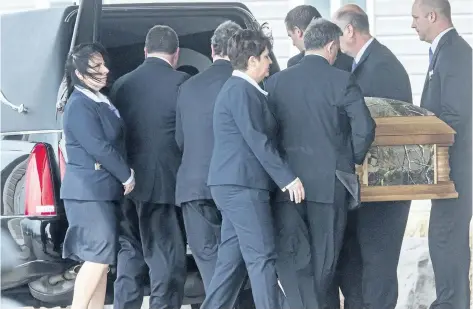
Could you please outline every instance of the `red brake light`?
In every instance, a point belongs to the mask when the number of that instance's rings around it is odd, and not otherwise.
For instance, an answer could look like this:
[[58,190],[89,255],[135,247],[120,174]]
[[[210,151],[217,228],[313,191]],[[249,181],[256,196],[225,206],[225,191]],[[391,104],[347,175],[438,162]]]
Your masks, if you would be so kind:
[[34,216],[52,216],[56,215],[56,209],[54,201],[54,190],[52,174],[47,148],[45,144],[37,143],[33,149],[29,157],[26,173],[25,190],[25,215]]

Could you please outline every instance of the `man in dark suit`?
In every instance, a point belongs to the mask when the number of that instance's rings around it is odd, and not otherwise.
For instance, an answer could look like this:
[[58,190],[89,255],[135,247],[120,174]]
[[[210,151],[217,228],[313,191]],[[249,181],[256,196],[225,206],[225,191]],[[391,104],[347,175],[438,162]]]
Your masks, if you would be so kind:
[[111,96],[126,124],[126,138],[129,164],[135,172],[136,182],[135,190],[125,200],[122,207],[121,229],[119,239],[121,247],[118,255],[117,276],[115,287],[114,309],[127,309],[140,308],[143,300],[142,277],[143,273],[148,265],[150,278],[150,308],[180,308],[183,298],[183,292],[186,275],[185,259],[186,255],[183,237],[177,217],[175,205],[175,180],[180,161],[181,154],[175,140],[176,102],[179,87],[190,75],[174,70],[178,59],[179,47],[178,37],[174,30],[167,26],[158,25],[149,30],[145,44],[145,60],[138,68],[118,79],[112,89]]
[[[294,46],[301,52],[289,59],[287,63],[287,67],[290,67],[300,62],[304,56],[305,52],[303,37],[304,32],[311,21],[316,18],[320,18],[321,15],[316,8],[310,5],[299,5],[288,12],[285,18],[285,23],[288,35],[291,39]],[[351,69],[352,58],[339,51],[333,67],[348,71]]]
[[210,163],[208,181],[212,196],[222,214],[221,241],[215,270],[206,294],[202,309],[231,308],[248,273],[250,279],[255,306],[259,309],[277,309],[281,307],[275,264],[276,256],[270,202],[270,191],[278,187],[299,204],[304,197],[304,189],[301,182],[292,172],[282,159],[272,143],[277,123],[267,105],[266,93],[258,84],[269,74],[271,41],[262,31],[245,29],[237,32],[228,42],[228,55],[235,70],[222,88],[216,99],[213,120],[214,146]]
[[221,215],[213,200],[207,180],[214,141],[213,136],[213,113],[215,100],[223,85],[232,74],[233,69],[227,55],[227,42],[234,33],[242,27],[231,21],[226,21],[216,29],[211,39],[211,44],[213,63],[209,68],[186,81],[180,88],[177,104],[176,119],[176,141],[183,154],[176,181],[176,203],[181,206],[186,230],[187,240],[203,280],[206,291],[214,272],[217,257],[217,251],[220,240]]
[[[398,293],[397,268],[403,239],[409,213],[411,201],[394,201],[390,202],[381,202],[363,203],[359,209],[349,212],[347,228],[345,235],[344,244],[339,260],[337,281],[345,297],[346,308],[361,308],[394,309],[397,303]],[[399,100],[412,104],[412,93],[409,77],[403,66],[391,51],[370,35],[369,22],[366,13],[358,6],[352,4],[341,7],[335,14],[334,20],[344,32],[341,38],[341,50],[353,58],[352,72],[365,97],[378,97]],[[334,296],[332,308],[338,308],[338,286],[333,292]]]
[[279,136],[279,144],[281,153],[293,170],[299,175],[306,189],[306,201],[299,205],[290,204],[286,197],[278,192],[272,201],[276,224],[279,257],[277,265],[281,282],[291,308],[325,308],[328,287],[332,281],[344,233],[348,208],[358,204],[360,198],[358,177],[355,173],[355,164],[361,164],[374,139],[375,131],[375,124],[366,105],[360,89],[353,78],[349,73],[332,66],[338,53],[341,30],[332,22],[322,19],[317,19],[310,23],[304,35],[305,55],[299,64],[272,76],[266,83],[269,94],[269,103],[280,125]]
[[453,26],[451,18],[451,8],[448,1],[417,0],[413,5],[412,11],[413,21],[412,26],[418,33],[420,39],[431,44],[429,51],[430,61],[421,100],[421,106],[431,111],[456,131],[455,141],[449,150],[450,177],[453,181],[459,195],[458,199],[432,200],[429,228],[429,249],[435,276],[437,298],[431,306],[432,309],[470,309],[469,270],[470,259],[469,236],[469,227],[472,215],[472,55],[472,48],[458,33]]

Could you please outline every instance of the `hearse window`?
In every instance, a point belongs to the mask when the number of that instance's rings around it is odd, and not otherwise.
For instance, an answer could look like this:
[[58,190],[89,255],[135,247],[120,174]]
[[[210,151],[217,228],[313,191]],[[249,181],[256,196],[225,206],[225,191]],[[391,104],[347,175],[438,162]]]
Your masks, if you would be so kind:
[[143,50],[146,35],[149,29],[157,24],[163,24],[172,27],[177,33],[179,37],[181,51],[178,66],[181,70],[192,70],[187,73],[194,73],[199,72],[210,66],[212,62],[211,58],[210,39],[214,31],[219,24],[227,20],[233,20],[238,23],[243,27],[245,27],[243,20],[237,20],[232,16],[209,16],[205,15],[199,16],[180,16],[176,14],[163,16],[153,16],[150,14],[143,16],[138,12],[127,12],[130,14],[125,15],[105,10],[101,26],[101,42],[108,50],[110,61],[109,66],[111,73],[111,81],[115,80],[121,76],[131,71],[141,64],[144,59],[144,54]]

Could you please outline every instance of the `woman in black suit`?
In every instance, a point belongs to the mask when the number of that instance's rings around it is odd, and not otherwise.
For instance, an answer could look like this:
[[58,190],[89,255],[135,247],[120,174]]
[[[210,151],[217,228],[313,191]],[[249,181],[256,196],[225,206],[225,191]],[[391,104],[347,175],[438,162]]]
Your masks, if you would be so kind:
[[104,61],[105,49],[96,43],[80,45],[74,48],[69,55],[66,63],[67,103],[64,108],[63,129],[68,160],[61,188],[61,196],[63,200],[69,225],[64,242],[63,257],[83,262],[76,279],[71,309],[103,309],[106,289],[108,266],[116,262],[117,246],[117,213],[122,196],[132,191],[134,186],[134,174],[126,162],[124,125],[118,112],[105,95],[99,92],[107,83],[108,70]]

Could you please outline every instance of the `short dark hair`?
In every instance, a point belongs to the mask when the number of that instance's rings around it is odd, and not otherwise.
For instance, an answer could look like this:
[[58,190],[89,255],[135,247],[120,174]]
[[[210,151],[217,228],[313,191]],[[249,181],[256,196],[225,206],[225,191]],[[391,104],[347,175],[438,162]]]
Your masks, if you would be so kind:
[[342,30],[335,24],[327,20],[322,18],[318,18],[309,24],[304,34],[304,45],[307,50],[315,50],[320,49],[332,41],[338,42],[340,38],[343,34]]
[[335,17],[336,20],[342,22],[344,26],[348,25],[349,24],[353,26],[353,28],[357,30],[362,33],[369,33],[370,30],[369,21],[367,14],[363,12],[360,12],[347,9],[349,10],[342,10],[337,13]]
[[232,35],[236,33],[237,31],[242,29],[240,25],[232,21],[229,20],[222,23],[218,26],[214,32],[213,36],[211,38],[211,44],[213,48],[215,54],[221,56],[227,56],[227,50],[228,42]]
[[248,61],[251,56],[259,58],[265,49],[272,50],[272,36],[264,33],[264,25],[258,29],[254,30],[246,29],[242,29],[238,31],[232,36],[228,42],[228,56],[234,69],[239,70],[246,70],[248,67]]
[[285,22],[287,29],[292,30],[296,27],[303,31],[305,31],[312,20],[316,18],[320,18],[321,15],[316,8],[310,5],[299,5],[288,12],[285,18]]
[[177,50],[179,46],[179,40],[177,35],[175,31],[171,27],[164,25],[156,25],[149,30],[146,37],[145,43],[145,47],[148,53],[164,53],[169,55],[174,54]]

